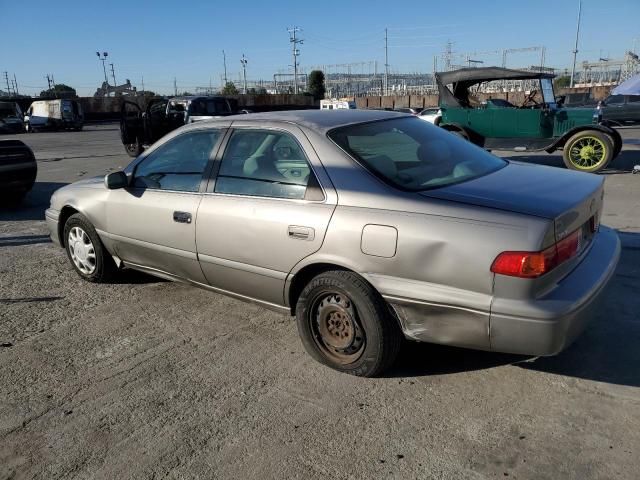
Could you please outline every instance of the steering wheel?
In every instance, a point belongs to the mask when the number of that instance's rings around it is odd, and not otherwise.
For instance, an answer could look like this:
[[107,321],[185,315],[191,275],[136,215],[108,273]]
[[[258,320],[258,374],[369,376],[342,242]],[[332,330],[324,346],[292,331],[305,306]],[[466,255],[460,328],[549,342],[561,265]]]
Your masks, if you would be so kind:
[[522,108],[524,108],[528,106],[528,104],[533,103],[535,107],[539,105],[539,104],[534,98],[538,92],[536,91],[538,90],[532,90],[526,97],[521,107]]

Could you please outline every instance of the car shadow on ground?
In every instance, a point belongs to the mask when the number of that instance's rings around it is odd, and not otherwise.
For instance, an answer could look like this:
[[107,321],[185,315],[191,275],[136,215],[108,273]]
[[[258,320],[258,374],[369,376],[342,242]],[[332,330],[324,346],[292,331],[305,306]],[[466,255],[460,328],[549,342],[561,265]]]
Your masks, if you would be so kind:
[[67,183],[51,182],[36,182],[30,192],[20,202],[13,204],[4,204],[0,205],[0,221],[44,220],[44,212],[49,207],[51,195],[58,189],[68,184]]
[[622,243],[621,257],[615,275],[603,295],[603,300],[597,311],[596,318],[572,346],[558,355],[550,357],[529,357],[476,351],[436,345],[407,342],[393,369],[387,375],[391,377],[411,377],[450,374],[479,370],[506,365],[514,365],[525,369],[619,385],[640,387],[640,294],[640,233],[619,233]]
[[[636,150],[624,150],[612,161],[606,169],[602,170],[602,174],[606,175],[617,174],[626,174],[632,172],[634,165],[640,164],[640,149]],[[539,154],[529,155],[510,156],[504,157],[510,160],[519,162],[550,166],[562,168],[566,168],[562,159],[561,155],[553,155],[542,153]]]

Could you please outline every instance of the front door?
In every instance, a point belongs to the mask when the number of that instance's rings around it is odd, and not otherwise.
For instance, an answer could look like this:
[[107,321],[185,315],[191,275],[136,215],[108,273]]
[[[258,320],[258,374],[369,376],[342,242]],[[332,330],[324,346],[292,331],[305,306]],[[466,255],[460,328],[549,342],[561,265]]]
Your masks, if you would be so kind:
[[106,204],[106,234],[113,243],[118,257],[125,263],[161,271],[183,278],[205,283],[196,255],[195,235],[196,215],[202,197],[201,186],[204,173],[224,130],[220,129],[203,129],[185,133],[175,137],[152,151],[138,164],[132,174],[131,187],[110,191]]
[[285,278],[297,263],[320,248],[335,205],[335,196],[326,194],[320,183],[321,178],[325,189],[332,189],[310,144],[298,128],[294,127],[287,131],[272,129],[237,128],[234,121],[234,130],[223,155],[217,176],[204,195],[198,214],[196,233],[199,260],[208,282],[218,289],[277,305],[283,305]]

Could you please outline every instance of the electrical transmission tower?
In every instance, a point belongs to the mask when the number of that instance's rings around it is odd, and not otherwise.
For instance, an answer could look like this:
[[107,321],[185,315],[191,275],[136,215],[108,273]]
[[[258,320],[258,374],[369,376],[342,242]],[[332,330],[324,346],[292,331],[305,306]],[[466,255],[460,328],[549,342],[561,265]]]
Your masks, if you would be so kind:
[[4,75],[7,87],[7,92],[8,96],[11,96],[11,88],[9,82],[8,72],[6,71],[5,70]]
[[290,42],[292,45],[293,65],[294,69],[294,93],[297,94],[298,92],[298,83],[297,79],[298,73],[298,63],[297,58],[300,54],[300,51],[297,47],[298,44],[303,44],[303,39],[296,38],[296,33],[302,30],[298,27],[294,26],[294,27],[288,30],[290,37]]

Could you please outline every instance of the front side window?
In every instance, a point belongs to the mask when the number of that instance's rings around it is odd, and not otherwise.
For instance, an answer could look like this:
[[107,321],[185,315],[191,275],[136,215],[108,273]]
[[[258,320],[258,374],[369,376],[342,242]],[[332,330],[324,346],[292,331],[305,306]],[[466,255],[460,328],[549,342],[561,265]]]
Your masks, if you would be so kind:
[[606,101],[607,104],[620,104],[624,103],[624,96],[622,95],[613,95],[609,97],[608,98]]
[[263,130],[235,130],[225,151],[215,185],[215,192],[219,193],[266,197],[296,199],[305,199],[308,184],[317,185],[309,164],[298,142],[290,135],[283,132]]
[[507,162],[444,130],[412,117],[405,117],[338,128],[329,132],[329,137],[359,163],[386,182],[402,190],[419,191],[458,183],[486,175],[503,167]]
[[220,134],[219,130],[208,130],[183,134],[171,140],[154,151],[137,166],[134,173],[133,186],[137,188],[143,188],[189,192],[197,192],[204,172],[212,150],[218,139]]
[[640,95],[630,95],[628,98],[628,103],[640,103]]

